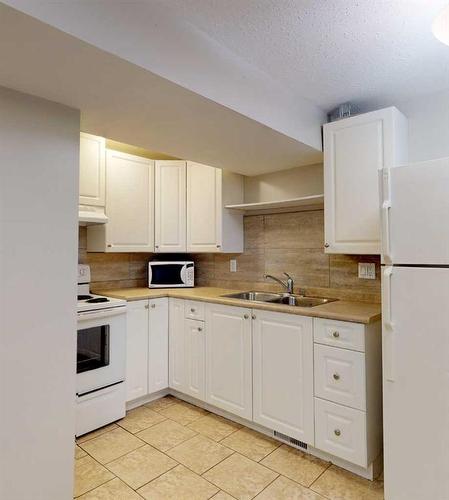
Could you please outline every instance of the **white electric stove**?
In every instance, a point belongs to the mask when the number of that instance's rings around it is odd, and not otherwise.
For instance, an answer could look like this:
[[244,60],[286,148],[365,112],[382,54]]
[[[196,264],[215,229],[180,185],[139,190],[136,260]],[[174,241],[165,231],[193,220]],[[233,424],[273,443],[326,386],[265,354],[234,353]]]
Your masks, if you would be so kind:
[[126,321],[126,301],[107,297],[90,293],[90,267],[85,265],[78,265],[78,290],[77,313],[78,320],[77,333],[77,389],[76,398],[77,406],[76,435],[79,436],[117,420],[125,416]]

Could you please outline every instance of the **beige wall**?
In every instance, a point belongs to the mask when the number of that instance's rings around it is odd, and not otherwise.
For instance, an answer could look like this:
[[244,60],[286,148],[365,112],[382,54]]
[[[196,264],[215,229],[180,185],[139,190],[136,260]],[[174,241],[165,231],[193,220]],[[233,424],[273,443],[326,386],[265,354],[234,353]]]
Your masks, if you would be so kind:
[[[245,216],[245,249],[243,254],[233,256],[216,254],[195,255],[197,284],[239,289],[280,290],[279,285],[263,278],[265,273],[281,276],[284,271],[294,276],[296,289],[305,288],[307,293],[334,297],[373,302],[380,302],[380,261],[378,256],[329,255],[324,253],[324,219],[323,210],[301,212],[251,216]],[[376,262],[376,280],[363,280],[358,278],[358,262]],[[237,273],[229,272],[229,258],[237,258]]]
[[246,203],[250,203],[266,201],[274,201],[305,196],[314,195],[323,193],[323,164],[305,166],[251,177],[245,177],[244,186],[245,192],[244,197]]
[[0,498],[7,500],[44,500],[73,498],[73,480],[76,374],[76,311],[74,305],[76,290],[76,231],[78,215],[79,111],[42,99],[0,87],[0,362]]

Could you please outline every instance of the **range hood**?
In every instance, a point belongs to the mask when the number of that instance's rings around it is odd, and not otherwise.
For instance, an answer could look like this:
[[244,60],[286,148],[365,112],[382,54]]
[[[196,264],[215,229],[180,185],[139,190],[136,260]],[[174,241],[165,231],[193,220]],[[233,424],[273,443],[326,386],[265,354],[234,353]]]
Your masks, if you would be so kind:
[[79,225],[84,226],[99,224],[104,224],[108,222],[108,218],[105,214],[103,207],[96,207],[84,205],[79,205]]

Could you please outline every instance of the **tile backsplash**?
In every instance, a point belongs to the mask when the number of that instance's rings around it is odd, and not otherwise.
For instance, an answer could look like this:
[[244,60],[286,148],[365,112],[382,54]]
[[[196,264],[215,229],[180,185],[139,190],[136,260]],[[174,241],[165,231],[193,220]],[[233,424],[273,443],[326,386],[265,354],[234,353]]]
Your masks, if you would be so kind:
[[[287,272],[294,278],[296,291],[305,290],[307,294],[342,298],[361,301],[380,302],[380,256],[360,255],[332,255],[324,253],[324,210],[309,211],[264,215],[246,216],[244,220],[245,230],[245,249],[243,253],[234,255],[212,254],[200,254],[193,256],[196,263],[196,281],[198,285],[216,286],[239,289],[280,290],[280,286],[273,282],[264,279],[264,274],[271,274],[281,277],[283,272]],[[367,280],[358,278],[358,262],[376,263],[376,280]],[[237,259],[237,272],[230,272],[229,258]]]
[[[354,255],[330,255],[324,253],[324,215],[323,210],[308,211],[265,215],[246,216],[244,220],[245,232],[245,251],[241,254],[196,254],[192,256],[196,264],[196,285],[215,286],[236,289],[279,290],[279,284],[264,279],[264,274],[271,274],[281,277],[283,272],[288,272],[294,278],[296,291],[304,290],[309,294],[372,302],[380,302],[380,256]],[[92,288],[99,289],[147,286],[147,263],[155,254],[129,253],[86,253],[86,227],[80,227],[79,240],[79,262],[89,264],[91,268],[92,278]],[[358,262],[372,262],[376,264],[376,280],[358,279]],[[230,272],[230,258],[237,259],[237,272]]]

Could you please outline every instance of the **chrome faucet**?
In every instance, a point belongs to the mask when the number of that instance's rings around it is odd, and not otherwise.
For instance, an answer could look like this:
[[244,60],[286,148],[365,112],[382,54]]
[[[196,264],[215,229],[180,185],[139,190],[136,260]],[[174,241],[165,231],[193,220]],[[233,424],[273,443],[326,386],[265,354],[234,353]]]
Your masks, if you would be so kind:
[[287,273],[285,272],[283,273],[287,278],[286,282],[274,276],[268,274],[264,275],[265,280],[266,279],[271,279],[277,282],[283,286],[288,294],[293,294],[294,292],[294,283],[293,278]]

